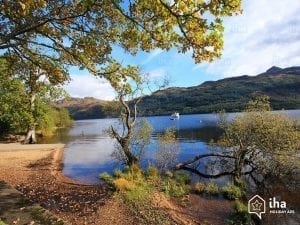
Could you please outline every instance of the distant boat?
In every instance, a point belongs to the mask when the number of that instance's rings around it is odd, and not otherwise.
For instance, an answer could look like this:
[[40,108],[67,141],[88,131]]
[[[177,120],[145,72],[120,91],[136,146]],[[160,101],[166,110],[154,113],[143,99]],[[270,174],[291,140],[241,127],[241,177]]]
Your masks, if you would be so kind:
[[178,120],[180,116],[178,112],[174,112],[176,113],[173,113],[170,117],[171,120]]

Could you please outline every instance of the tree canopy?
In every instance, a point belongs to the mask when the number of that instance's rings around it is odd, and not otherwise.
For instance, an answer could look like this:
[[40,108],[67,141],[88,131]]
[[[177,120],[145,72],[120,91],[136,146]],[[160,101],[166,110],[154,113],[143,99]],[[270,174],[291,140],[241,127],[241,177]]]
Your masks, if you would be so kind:
[[42,0],[35,1],[31,0],[22,0],[12,1],[2,0],[0,8],[0,19],[2,23],[0,30],[0,47],[9,57],[12,53],[20,58],[29,60],[38,65],[41,63],[36,56],[42,56],[54,62],[69,65],[78,65],[88,69],[96,75],[99,71],[99,66],[105,65],[111,61],[111,54],[113,46],[118,45],[131,54],[136,54],[138,50],[149,51],[156,48],[167,50],[171,48],[177,48],[179,52],[191,51],[195,62],[208,61],[220,56],[223,45],[222,37],[223,33],[222,17],[241,13],[241,0],[213,1],[171,1],[163,0],[147,1],[133,0],[129,1],[111,0],[90,0],[76,1],[56,0],[52,1]]

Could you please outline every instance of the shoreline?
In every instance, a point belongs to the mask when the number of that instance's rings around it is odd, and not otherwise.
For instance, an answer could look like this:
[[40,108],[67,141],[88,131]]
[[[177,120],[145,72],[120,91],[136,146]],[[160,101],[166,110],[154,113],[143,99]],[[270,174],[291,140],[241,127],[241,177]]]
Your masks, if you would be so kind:
[[120,203],[113,198],[113,192],[107,184],[93,185],[82,184],[63,175],[62,170],[64,148],[64,144],[47,144],[23,145],[16,143],[12,144],[0,144],[0,179],[20,192],[31,201],[37,203],[44,208],[57,217],[62,219],[67,224],[74,224],[78,225],[95,224],[107,225],[116,224],[124,225],[133,224],[134,221],[132,216],[124,205]]
[[[13,144],[0,144],[0,179],[12,186],[19,191],[32,202],[37,203],[56,217],[59,218],[67,224],[86,225],[92,224],[97,225],[109,225],[116,224],[120,225],[139,224],[144,224],[139,216],[131,211],[131,209],[116,196],[110,186],[104,183],[98,184],[84,184],[73,180],[63,175],[62,171],[63,165],[63,161],[64,145],[60,144],[27,145]],[[157,208],[168,211],[169,215],[180,224],[186,224],[193,225],[202,222],[209,222],[210,224],[221,225],[223,220],[232,210],[232,202],[206,199],[200,196],[191,193],[187,198],[189,206],[188,208],[181,206],[180,200],[170,199],[162,196],[156,200]],[[209,210],[204,206],[208,206]]]

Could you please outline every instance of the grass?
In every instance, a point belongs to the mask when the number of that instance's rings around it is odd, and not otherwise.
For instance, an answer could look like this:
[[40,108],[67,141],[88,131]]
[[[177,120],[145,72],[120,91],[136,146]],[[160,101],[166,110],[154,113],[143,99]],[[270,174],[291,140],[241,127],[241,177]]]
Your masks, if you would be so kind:
[[31,212],[31,216],[34,217],[32,218],[40,222],[41,224],[46,225],[64,225],[64,223],[63,221],[52,216],[49,212],[42,208],[38,208]]
[[0,225],[8,225],[1,220],[0,221]]
[[236,200],[235,203],[235,213],[233,213],[230,217],[230,219],[226,222],[230,225],[252,225],[256,224],[252,221],[250,214],[249,214],[247,209],[247,205],[240,201],[241,200]]
[[218,185],[212,182],[210,182],[206,185],[205,189],[205,193],[209,195],[218,195],[219,193],[219,187],[217,186]]
[[171,219],[166,211],[156,206],[153,206],[153,196],[156,194],[162,194],[161,191],[168,196],[181,197],[185,195],[189,192],[190,177],[186,174],[181,172],[173,173],[169,172],[170,174],[162,177],[156,167],[150,166],[144,171],[137,166],[126,167],[124,171],[117,169],[115,169],[112,176],[107,173],[102,173],[99,178],[113,186],[116,191],[116,196],[129,208],[133,215],[135,215],[142,220],[141,224],[168,224]]
[[205,183],[199,182],[198,182],[194,184],[194,191],[199,194],[204,193],[206,189],[206,187]]
[[241,188],[237,186],[232,183],[227,183],[222,189],[222,191],[225,197],[230,200],[240,199],[245,196],[245,191]]

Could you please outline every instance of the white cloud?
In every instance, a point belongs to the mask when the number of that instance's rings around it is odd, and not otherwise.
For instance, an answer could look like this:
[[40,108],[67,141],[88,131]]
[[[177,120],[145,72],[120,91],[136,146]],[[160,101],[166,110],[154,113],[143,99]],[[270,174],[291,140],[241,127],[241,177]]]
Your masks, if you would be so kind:
[[246,0],[243,5],[244,13],[240,16],[232,17],[224,19],[225,32],[224,37],[224,47],[223,56],[219,59],[210,64],[204,63],[194,67],[194,70],[198,68],[204,68],[209,73],[219,74],[225,77],[235,76],[247,74],[254,75],[262,72],[274,65],[282,67],[295,66],[300,65],[300,6],[299,1],[291,0],[276,0],[272,1],[266,0]]
[[166,75],[166,73],[165,69],[161,68],[157,68],[159,69],[152,70],[148,72],[147,73],[149,78],[157,78],[162,77]]
[[148,56],[142,63],[143,65],[148,63],[157,56],[159,55],[164,51],[162,50],[157,48],[157,49],[152,50]]
[[72,79],[72,81],[68,84],[64,86],[67,92],[73,97],[93,97],[104,100],[110,100],[114,99],[115,95],[113,88],[110,85],[105,79],[97,78],[91,75],[84,74],[82,75],[71,75]]

